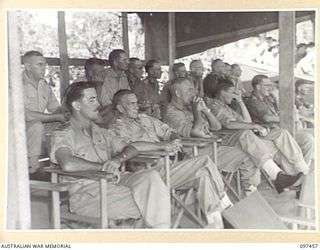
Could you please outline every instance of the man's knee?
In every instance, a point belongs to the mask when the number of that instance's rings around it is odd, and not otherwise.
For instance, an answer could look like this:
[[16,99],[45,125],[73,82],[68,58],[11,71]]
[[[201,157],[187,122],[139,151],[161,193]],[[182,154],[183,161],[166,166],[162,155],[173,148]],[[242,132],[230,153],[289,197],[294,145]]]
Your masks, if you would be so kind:
[[299,143],[307,144],[309,145],[313,145],[314,141],[314,139],[313,135],[309,133],[297,132],[296,135],[296,141]]
[[199,162],[201,166],[205,165],[210,164],[214,165],[214,163],[210,157],[209,155],[205,154],[204,155],[200,155],[193,158],[193,159],[197,160],[198,164]]
[[144,175],[145,180],[147,180],[149,182],[154,184],[155,183],[161,181],[162,183],[162,180],[159,174],[156,170],[149,170],[145,172]]
[[243,130],[239,139],[240,139],[240,143],[242,141],[243,143],[243,140],[249,141],[256,140],[254,139],[258,138],[254,133],[252,130]]

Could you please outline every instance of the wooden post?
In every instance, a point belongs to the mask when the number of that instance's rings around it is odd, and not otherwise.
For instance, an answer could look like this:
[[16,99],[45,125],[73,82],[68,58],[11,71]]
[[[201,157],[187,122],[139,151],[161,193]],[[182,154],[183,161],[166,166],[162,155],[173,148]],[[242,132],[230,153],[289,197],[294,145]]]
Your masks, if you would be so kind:
[[168,15],[169,22],[168,23],[168,43],[169,59],[170,77],[171,80],[172,78],[172,67],[174,63],[174,61],[176,57],[176,41],[175,22],[175,13],[173,12],[169,12]]
[[123,48],[126,53],[129,58],[130,56],[129,44],[128,29],[128,16],[127,12],[122,12],[122,36],[123,44]]
[[65,20],[65,12],[63,11],[58,11],[58,34],[59,46],[60,66],[61,75],[60,82],[60,90],[61,100],[65,90],[69,84],[70,79],[69,74],[69,61],[67,47],[66,29]]
[[313,38],[312,36],[313,42],[315,42],[316,32],[315,17],[315,15],[313,15],[311,19],[312,25],[312,30]]
[[280,93],[280,127],[288,130],[294,137],[295,125],[295,113],[294,109],[295,101],[295,87],[294,68],[295,62],[294,58],[295,42],[295,12],[291,11],[280,11],[279,14],[279,39],[280,43],[279,56],[280,54],[279,63],[279,71]]
[[[31,229],[31,205],[30,198],[29,177],[27,159],[26,134],[24,108],[24,102],[23,87],[21,71],[20,52],[20,46],[18,30],[18,19],[15,11],[8,11],[8,43],[9,51],[8,55],[9,61],[9,127],[8,140],[9,144],[8,151],[8,166],[4,166],[8,168],[7,205],[6,207],[7,211],[7,229],[13,230],[22,229],[24,230]],[[6,133],[6,129],[2,132]]]

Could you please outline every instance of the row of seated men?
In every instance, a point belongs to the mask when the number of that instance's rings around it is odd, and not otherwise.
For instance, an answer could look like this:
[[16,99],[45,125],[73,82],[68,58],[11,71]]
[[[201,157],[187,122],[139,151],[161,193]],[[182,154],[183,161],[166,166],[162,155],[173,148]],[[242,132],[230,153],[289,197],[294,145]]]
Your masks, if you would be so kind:
[[[30,172],[36,172],[39,168],[38,160],[44,135],[51,130],[52,134],[50,160],[59,164],[63,171],[97,170],[109,172],[121,177],[118,184],[108,183],[108,213],[110,218],[117,219],[141,217],[148,228],[170,228],[170,195],[162,179],[164,172],[160,162],[155,168],[146,170],[138,166],[132,168],[128,171],[119,173],[120,166],[137,155],[139,151],[157,150],[172,151],[183,151],[180,137],[211,137],[214,132],[222,128],[235,129],[233,133],[223,135],[221,144],[218,148],[218,166],[212,160],[212,147],[207,147],[195,158],[186,152],[184,159],[171,165],[170,177],[172,188],[195,187],[200,208],[208,223],[208,227],[224,228],[220,212],[233,205],[225,191],[219,170],[234,171],[240,167],[242,182],[247,195],[254,191],[260,182],[260,169],[264,170],[272,180],[279,194],[292,185],[298,185],[302,176],[308,174],[313,148],[313,136],[303,137],[299,143],[287,131],[280,129],[273,129],[268,135],[265,128],[253,122],[240,95],[236,95],[234,83],[227,79],[222,79],[217,83],[214,96],[207,95],[205,103],[190,77],[178,77],[170,83],[169,92],[171,96],[162,114],[162,121],[157,118],[158,112],[148,113],[146,109],[139,110],[139,94],[133,83],[124,87],[127,58],[123,50],[114,50],[109,57],[110,67],[106,72],[101,70],[99,74],[91,70],[94,66],[86,64],[87,80],[73,83],[67,88],[64,98],[64,104],[71,114],[68,122],[49,85],[44,81],[45,67],[45,59],[42,54],[36,51],[27,52],[23,59],[25,69],[23,77],[28,156]],[[77,213],[90,216],[99,215],[99,183],[93,180],[73,179],[74,185],[70,193],[70,202],[71,210]],[[145,65],[148,76],[141,84],[142,92],[159,86],[153,84],[161,75],[160,63],[153,60]],[[106,129],[102,118],[104,109],[110,104],[115,117]],[[255,86],[255,90],[266,88],[268,77],[262,77]],[[238,114],[228,106],[235,99],[241,110]],[[57,122],[62,123],[52,132],[53,127]],[[262,136],[257,136],[253,131],[257,131]],[[71,181],[66,176],[64,181]]]

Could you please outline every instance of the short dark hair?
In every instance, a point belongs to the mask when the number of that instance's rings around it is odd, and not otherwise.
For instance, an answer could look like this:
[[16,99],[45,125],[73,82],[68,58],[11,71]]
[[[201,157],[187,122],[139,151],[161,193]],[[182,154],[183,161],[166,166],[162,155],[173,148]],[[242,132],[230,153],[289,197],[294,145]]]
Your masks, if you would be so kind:
[[295,84],[295,90],[297,94],[299,90],[299,87],[306,84],[306,85],[309,84],[309,83],[302,79],[300,79],[296,81]]
[[133,57],[129,58],[129,64],[133,64],[139,61],[142,61],[138,58],[136,57]]
[[184,67],[185,67],[185,64],[181,62],[177,62],[179,63],[174,63],[172,67],[172,71],[175,72],[177,72],[179,68]]
[[128,89],[121,89],[117,91],[113,96],[112,105],[113,103],[113,108],[116,109],[117,105],[119,105],[123,97],[130,94],[134,94],[135,93]]
[[38,51],[33,50],[26,52],[23,56],[23,63],[25,63],[25,61],[33,56],[39,56],[44,57],[43,54]]
[[177,88],[177,87],[182,85],[184,83],[182,82],[189,81],[191,84],[192,82],[192,80],[188,77],[176,77],[178,78],[174,78],[171,83],[169,87],[169,94],[170,92],[171,96],[175,96],[175,91]]
[[307,44],[303,43],[300,43],[297,45],[297,49],[299,49],[303,47],[307,47]]
[[65,101],[64,103],[68,109],[72,112],[72,103],[77,100],[82,98],[83,96],[83,90],[86,89],[91,88],[95,88],[95,86],[93,82],[87,81],[79,81],[81,82],[77,82],[73,83],[67,87],[64,93],[63,98]]
[[239,64],[232,64],[231,67],[232,70],[237,67],[241,67],[240,66]]
[[201,62],[201,60],[199,59],[195,59],[191,61],[189,67],[190,71],[193,66],[193,64],[198,63],[196,62]]
[[315,47],[315,43],[313,42],[309,42],[306,47],[309,48]]
[[256,89],[256,86],[260,83],[261,83],[263,79],[268,79],[268,76],[260,74],[261,75],[258,75],[254,76],[251,83],[252,83],[252,85],[253,89]]
[[87,71],[90,70],[93,65],[99,65],[104,66],[106,65],[104,61],[102,59],[96,58],[90,58],[86,60],[85,63],[84,67],[85,69],[86,75],[87,73]]
[[218,63],[219,62],[223,62],[223,60],[221,59],[214,59],[213,61],[212,59],[211,66],[212,67]]
[[230,88],[235,86],[234,85],[231,80],[226,79],[223,79],[219,80],[216,86],[215,91],[213,95],[214,98],[218,97],[219,96],[220,96],[222,90],[226,91]]
[[150,60],[146,63],[145,68],[146,72],[149,73],[149,70],[155,65],[153,64],[160,63],[158,60],[152,59]]
[[115,49],[111,51],[109,55],[109,63],[110,65],[114,65],[114,61],[119,58],[120,58],[120,55],[124,53],[125,55],[125,51],[121,49]]

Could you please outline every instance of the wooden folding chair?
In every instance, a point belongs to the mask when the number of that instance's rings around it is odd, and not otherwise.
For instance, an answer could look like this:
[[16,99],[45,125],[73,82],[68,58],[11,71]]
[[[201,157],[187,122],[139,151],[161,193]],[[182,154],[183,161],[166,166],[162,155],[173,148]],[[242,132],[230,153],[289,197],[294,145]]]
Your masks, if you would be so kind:
[[[211,138],[182,138],[182,143],[184,147],[192,147],[194,156],[197,156],[199,153],[199,149],[203,148],[209,145],[209,144],[213,144],[212,145],[213,160],[216,165],[218,164],[218,159],[217,154],[218,146],[221,141],[222,140],[218,137],[215,137]],[[235,172],[225,172],[222,170],[220,171],[225,187],[226,192],[230,191],[237,201],[241,200],[242,197],[240,173],[240,169],[239,169]],[[233,180],[235,181],[237,190],[232,186],[233,184]]]
[[[99,224],[101,228],[108,228],[107,201],[107,181],[112,181],[113,179],[112,174],[108,174],[104,172],[90,171],[67,172],[59,169],[56,164],[52,166],[44,168],[44,171],[51,174],[51,182],[31,181],[31,188],[41,190],[45,190],[50,192],[51,196],[52,216],[51,216],[53,228],[56,229],[61,229],[61,220],[64,219],[74,221],[79,221],[87,223],[95,224]],[[67,212],[60,213],[60,193],[69,191],[71,184],[69,183],[58,183],[59,176],[68,176],[80,178],[91,179],[99,180],[100,184],[100,220],[97,218],[79,215],[73,213]]]
[[[170,157],[174,157],[175,158],[174,163],[177,159],[177,154],[172,152],[158,151],[145,151],[141,152],[140,150],[139,155],[139,157],[143,157],[147,158],[150,157],[150,159],[155,159],[155,157],[158,157],[158,159],[164,159],[165,175],[165,182],[167,186],[170,191],[172,199],[181,207],[176,219],[172,224],[172,228],[177,228],[181,220],[182,216],[184,212],[188,214],[193,220],[196,223],[201,227],[204,228],[205,224],[201,218],[201,213],[199,217],[199,213],[198,211],[198,215],[190,209],[186,203],[189,201],[191,196],[193,192],[193,188],[182,189],[176,190],[177,189],[171,189],[170,178],[170,168],[171,162]],[[181,197],[177,194],[177,191],[180,192],[184,192],[183,198],[179,198]],[[174,210],[172,210],[172,213],[175,214]]]

